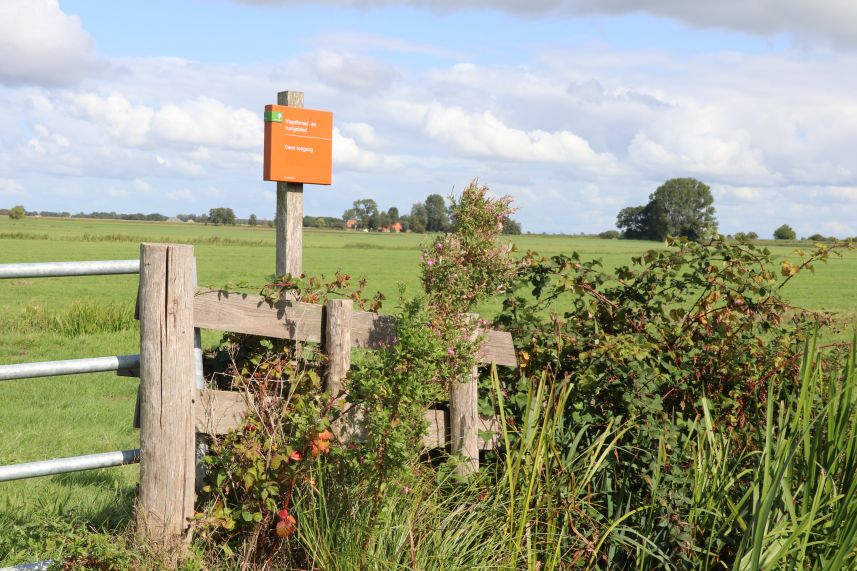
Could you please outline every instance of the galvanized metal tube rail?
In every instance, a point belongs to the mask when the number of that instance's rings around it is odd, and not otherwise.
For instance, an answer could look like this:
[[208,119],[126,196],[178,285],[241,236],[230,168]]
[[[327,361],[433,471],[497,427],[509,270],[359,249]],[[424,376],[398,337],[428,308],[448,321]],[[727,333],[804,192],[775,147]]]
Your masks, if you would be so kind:
[[38,377],[114,371],[122,369],[130,369],[139,367],[140,361],[140,355],[122,355],[113,356],[41,362],[0,365],[0,381]]
[[55,562],[51,560],[44,561],[33,563],[16,565],[9,567],[0,568],[0,571],[47,571]]
[[9,465],[0,467],[0,482],[65,473],[125,465],[139,462],[140,453],[139,449],[128,450],[94,454]]
[[87,261],[28,263],[0,264],[0,279],[76,276],[123,274],[134,274],[139,273],[139,259],[131,260]]

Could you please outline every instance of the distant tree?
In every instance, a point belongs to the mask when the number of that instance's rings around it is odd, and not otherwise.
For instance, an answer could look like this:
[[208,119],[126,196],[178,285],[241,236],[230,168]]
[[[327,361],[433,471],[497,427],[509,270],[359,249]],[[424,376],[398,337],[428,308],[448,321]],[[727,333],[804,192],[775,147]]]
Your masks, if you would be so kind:
[[438,194],[431,194],[426,199],[424,204],[425,206],[427,219],[426,224],[426,230],[432,232],[442,232],[447,230],[450,224],[448,212],[444,198]]
[[[351,219],[355,219],[359,228],[370,228],[373,221],[376,226],[378,211],[377,203],[372,199],[361,199],[353,202],[353,207],[343,212],[343,220],[346,221]],[[372,219],[373,215],[376,217],[374,221]]]
[[792,240],[796,239],[796,233],[792,227],[787,224],[783,224],[774,231],[773,235],[774,239],[781,240]]
[[692,240],[697,240],[717,231],[717,223],[710,188],[702,182],[692,178],[675,178],[667,181],[655,190],[649,197],[649,203],[644,206],[630,207],[621,210],[617,218],[617,227],[624,229],[624,237],[641,239],[662,240],[669,236],[682,236]]
[[733,236],[737,240],[757,240],[759,237],[757,233],[752,231],[750,232],[738,232]]
[[410,230],[414,232],[421,233],[426,231],[428,226],[428,213],[424,203],[415,203],[412,207],[409,219],[410,223]]
[[388,228],[392,222],[390,217],[387,212],[380,212],[377,216],[377,225],[374,227],[375,229]]
[[503,221],[503,228],[502,233],[508,235],[521,235],[521,224],[507,216]]
[[399,211],[397,207],[392,207],[388,209],[387,214],[390,221],[390,225],[400,221],[400,216]]
[[616,230],[608,230],[597,234],[598,238],[605,239],[619,239],[621,236],[620,232]]
[[716,231],[717,227],[712,195],[708,186],[694,178],[679,178],[669,180],[659,187],[649,199],[654,203],[651,220],[654,232],[660,241],[669,236],[683,236],[693,240],[697,240]]
[[257,226],[258,224],[258,220],[256,215],[254,214],[249,215],[248,224],[251,226]]
[[318,217],[320,227],[323,227],[339,229],[345,229],[345,222],[341,218],[333,217]]
[[17,205],[10,209],[8,215],[10,219],[15,220],[23,219],[26,215],[26,211],[23,206]]
[[209,210],[208,219],[207,221],[217,225],[235,225],[236,221],[236,216],[231,208],[219,207],[221,208],[213,208]]
[[833,240],[836,238],[832,238],[826,237],[818,233],[815,233],[807,238],[807,240],[815,242],[823,242]]
[[629,239],[650,239],[649,218],[649,210],[648,206],[625,207],[618,213],[616,226],[623,230],[623,237]]

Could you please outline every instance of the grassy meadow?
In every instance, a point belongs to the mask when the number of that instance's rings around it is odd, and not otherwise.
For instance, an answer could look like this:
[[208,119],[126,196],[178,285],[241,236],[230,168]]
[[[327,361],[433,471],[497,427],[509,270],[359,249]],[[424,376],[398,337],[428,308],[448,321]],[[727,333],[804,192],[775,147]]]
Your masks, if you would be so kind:
[[[274,268],[274,229],[142,222],[44,219],[11,220],[0,216],[0,263],[137,258],[141,241],[168,241],[195,245],[200,284],[218,287],[243,282],[261,285]],[[136,294],[137,276],[0,280],[0,364],[132,353],[139,353],[137,331],[126,316]],[[138,380],[103,374],[0,382],[0,465],[55,457],[139,447],[137,431],[130,427]],[[97,525],[122,523],[129,515],[139,468],[132,466],[0,484],[0,533],[11,521],[23,521],[35,513],[81,516]],[[331,275],[336,270],[368,278],[368,292],[379,290],[388,295],[388,307],[394,306],[398,283],[404,283],[412,293],[419,290],[418,263],[421,243],[430,240],[429,236],[309,230],[304,233],[304,266],[306,273]],[[815,275],[801,274],[791,283],[786,297],[799,306],[834,312],[850,324],[857,318],[857,253],[849,252],[817,268]],[[533,250],[545,255],[578,253],[585,258],[602,258],[606,266],[617,266],[657,244],[649,242],[602,240],[584,237],[524,235],[513,240],[520,251]],[[114,311],[123,325],[112,331],[97,327],[89,331],[84,323],[93,320],[93,305]],[[811,249],[810,243],[766,243],[777,255],[796,261],[795,248]],[[25,555],[0,551],[0,564],[24,561]],[[481,311],[486,316],[497,311],[498,305],[488,305]],[[207,345],[217,340],[218,334],[209,332],[204,338]]]

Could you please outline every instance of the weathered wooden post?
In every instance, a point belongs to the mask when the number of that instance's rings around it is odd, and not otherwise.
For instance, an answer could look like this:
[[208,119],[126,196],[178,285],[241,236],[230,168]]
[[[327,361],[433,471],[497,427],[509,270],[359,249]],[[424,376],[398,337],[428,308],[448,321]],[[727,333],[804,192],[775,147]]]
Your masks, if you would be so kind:
[[304,93],[296,91],[278,92],[278,104],[265,106],[265,132],[263,162],[263,180],[277,181],[276,238],[276,275],[290,274],[298,277],[303,271],[302,252],[303,184],[331,185],[333,115],[329,112],[304,108]]
[[[302,230],[303,208],[303,183],[298,183],[278,181],[276,197],[277,202],[275,222],[276,232],[276,272],[278,276],[286,274],[297,276],[302,275]],[[278,93],[278,105],[296,108],[304,108],[304,93],[296,91],[284,91]]]
[[[330,393],[332,397],[343,396],[343,382],[348,374],[351,364],[353,300],[337,299],[327,301],[325,305],[325,324],[324,335],[325,352],[328,358],[328,369],[326,379],[326,388]],[[360,415],[357,410],[349,409],[332,428],[340,439],[346,439],[355,435],[358,431]]]
[[138,538],[165,550],[172,550],[180,543],[194,509],[195,457],[195,431],[193,409],[195,375],[193,305],[195,277],[192,245],[145,244],[141,245],[140,284],[140,418],[141,458],[139,500],[137,511]]
[[[479,470],[479,447],[478,434],[479,430],[478,403],[478,367],[474,365],[469,376],[465,379],[459,380],[454,380],[450,389],[450,430],[449,428],[451,453],[460,457],[462,461],[457,467],[457,474],[462,475],[469,475]],[[467,323],[474,328],[471,336],[475,339],[478,335],[478,314],[468,314]]]
[[328,371],[326,381],[326,389],[334,396],[340,393],[343,387],[343,381],[347,375],[351,365],[352,327],[353,301],[344,299],[328,300],[325,305],[326,316],[325,337],[325,351],[329,360]]

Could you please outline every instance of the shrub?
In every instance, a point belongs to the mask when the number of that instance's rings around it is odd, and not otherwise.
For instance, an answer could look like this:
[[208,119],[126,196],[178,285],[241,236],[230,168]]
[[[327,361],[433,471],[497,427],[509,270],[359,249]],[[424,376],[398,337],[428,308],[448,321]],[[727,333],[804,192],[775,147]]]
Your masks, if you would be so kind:
[[429,326],[444,342],[448,355],[448,370],[453,373],[446,382],[453,382],[472,369],[477,341],[471,334],[474,327],[468,314],[474,311],[478,303],[504,293],[510,286],[518,270],[520,262],[513,255],[513,245],[501,239],[504,223],[513,211],[510,197],[490,198],[488,186],[479,186],[474,179],[463,191],[459,198],[450,197],[450,212],[453,222],[452,232],[441,235],[424,248],[420,263],[421,279],[431,317]]
[[15,220],[23,219],[26,215],[26,212],[23,206],[17,205],[10,209],[8,215],[10,219]]
[[808,239],[807,240],[814,242],[826,242],[831,241],[836,239],[834,238],[826,237],[818,233],[815,233],[806,238]]
[[774,239],[781,240],[792,240],[796,239],[796,234],[794,230],[788,224],[783,224],[774,231],[773,235]]
[[[777,265],[769,252],[747,242],[731,243],[720,237],[704,244],[680,240],[671,242],[671,249],[653,250],[608,274],[602,270],[600,261],[582,262],[579,256],[532,257],[522,273],[518,291],[508,296],[497,322],[511,331],[519,350],[522,372],[530,376],[542,372],[575,383],[568,405],[572,424],[599,427],[627,418],[635,427],[620,443],[616,453],[610,460],[615,494],[608,502],[615,506],[652,506],[645,515],[630,516],[628,524],[658,540],[658,544],[674,561],[688,556],[680,547],[692,531],[687,518],[694,476],[687,455],[695,443],[689,427],[703,414],[703,401],[707,399],[713,424],[730,431],[738,450],[757,445],[752,428],[763,421],[769,384],[795,368],[796,345],[826,317],[791,308],[781,295],[782,288],[795,274],[832,254],[834,246],[820,249],[797,266],[782,260],[779,279],[773,270]],[[529,386],[515,375],[504,379],[503,391],[508,394],[506,415],[524,423]]]
[[608,230],[598,234],[597,237],[603,239],[617,239],[621,238],[621,233],[616,230]]

